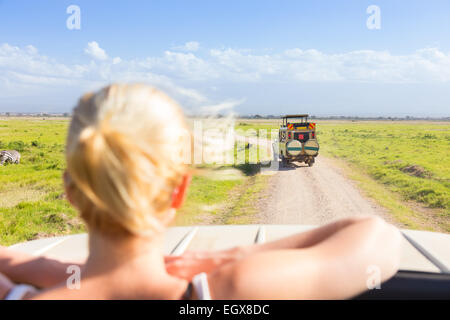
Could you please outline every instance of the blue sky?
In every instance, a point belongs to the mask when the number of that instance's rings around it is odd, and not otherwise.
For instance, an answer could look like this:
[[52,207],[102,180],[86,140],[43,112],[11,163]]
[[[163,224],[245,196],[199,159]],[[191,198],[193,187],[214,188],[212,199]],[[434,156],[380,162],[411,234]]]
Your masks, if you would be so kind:
[[[83,91],[97,89],[111,81],[136,81],[150,83],[166,91],[189,111],[210,110],[231,110],[245,114],[251,113],[272,114],[299,112],[327,115],[413,115],[450,116],[450,1],[444,1],[230,1],[60,1],[0,0],[0,111],[69,111]],[[81,30],[68,30],[66,8],[73,3],[81,8]],[[380,30],[368,30],[366,8],[371,5],[380,7],[381,26]]]

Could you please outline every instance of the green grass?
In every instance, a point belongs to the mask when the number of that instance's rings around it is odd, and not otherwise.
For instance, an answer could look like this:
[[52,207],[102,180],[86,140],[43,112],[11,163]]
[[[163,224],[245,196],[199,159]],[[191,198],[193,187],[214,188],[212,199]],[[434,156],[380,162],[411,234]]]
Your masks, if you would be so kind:
[[[409,123],[367,122],[350,122],[334,123],[326,122],[318,124],[318,137],[321,147],[321,154],[342,159],[351,166],[350,177],[359,182],[363,190],[387,209],[395,219],[409,227],[419,229],[424,228],[432,230],[436,229],[450,233],[450,123],[417,122]],[[415,209],[415,203],[420,203],[423,207],[432,209],[426,213],[422,210]]]
[[243,184],[245,180],[245,178],[241,176],[232,177],[228,180],[220,180],[212,174],[201,174],[193,177],[191,185],[188,191],[186,202],[179,212],[177,214],[175,224],[180,225],[207,224],[216,221],[225,209],[230,193],[237,187]]
[[390,190],[400,194],[406,200],[421,202],[429,207],[445,209],[446,213],[450,216],[450,124],[435,124],[417,123],[413,124],[365,123],[356,123],[328,124],[319,124],[318,136],[321,146],[321,152],[326,155],[331,155],[343,159],[362,168],[374,179],[387,186]]
[[262,122],[247,120],[240,120],[242,121],[237,120],[235,128],[236,130],[240,129],[245,131],[246,130],[266,130],[268,131],[270,137],[270,130],[274,129],[278,129],[281,122],[282,121],[278,121],[274,120],[269,122]]
[[[339,122],[317,121],[317,130],[322,156],[336,157],[344,161],[349,177],[357,181],[366,194],[386,208],[395,220],[410,228],[434,230],[437,224],[440,230],[450,231],[450,124],[425,122],[421,123],[355,122]],[[64,198],[61,176],[65,167],[64,152],[65,138],[68,125],[68,119],[31,119],[13,118],[0,120],[0,149],[18,149],[22,155],[21,165],[8,165],[0,168],[0,244],[5,245],[50,236],[83,232],[85,228],[75,211]],[[184,206],[178,214],[175,223],[179,225],[218,223],[232,224],[241,223],[252,223],[256,213],[254,205],[267,183],[268,177],[258,175],[259,164],[227,165],[220,167],[210,165],[200,168],[202,173],[194,177]],[[273,129],[279,128],[277,121],[267,122],[238,120],[235,128],[244,130]],[[422,213],[404,201],[413,201],[434,209],[432,215]],[[245,155],[248,161],[248,148]],[[428,218],[432,223],[426,223]],[[264,158],[259,154],[258,159]]]
[[[65,200],[62,182],[62,175],[65,167],[64,150],[66,134],[69,123],[68,119],[38,119],[13,118],[9,119],[0,119],[0,149],[15,149],[21,152],[22,157],[20,165],[7,165],[0,168],[0,245],[6,245],[51,236],[84,232],[85,228],[75,209]],[[213,223],[230,223],[231,220],[226,221],[220,217],[228,214],[240,200],[240,190],[244,185],[251,186],[248,182],[256,172],[256,166],[247,164],[233,165],[220,166],[214,165],[206,165],[199,169],[200,174],[194,176],[188,194],[186,203],[178,213],[174,224],[181,225]]]
[[255,222],[254,218],[258,215],[257,208],[257,203],[266,187],[270,176],[258,175],[254,175],[238,191],[238,198],[231,207],[226,214],[221,217],[222,224],[251,224]]
[[359,167],[355,165],[340,161],[337,163],[341,166],[348,177],[356,182],[365,195],[374,200],[389,212],[389,216],[386,217],[389,221],[407,229],[426,230],[430,231],[449,232],[450,228],[450,219],[445,218],[445,214],[435,209],[425,211],[432,211],[425,214],[417,210],[416,206],[411,205],[402,198],[400,194],[393,192],[387,187],[371,177],[363,170]]
[[64,153],[65,136],[68,125],[68,120],[16,119],[12,120],[0,120],[0,149],[15,149],[21,152],[21,165],[6,165],[0,168],[0,195],[1,199],[0,216],[0,244],[9,245],[21,241],[36,239],[41,237],[82,232],[84,228],[76,212],[64,198],[62,183],[62,171],[65,166]]

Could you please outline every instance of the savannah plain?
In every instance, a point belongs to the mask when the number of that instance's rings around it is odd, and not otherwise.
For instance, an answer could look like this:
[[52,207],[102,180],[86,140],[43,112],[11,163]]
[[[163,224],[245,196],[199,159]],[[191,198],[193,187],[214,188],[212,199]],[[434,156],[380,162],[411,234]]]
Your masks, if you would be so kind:
[[[315,223],[314,217],[326,214],[344,214],[348,211],[374,210],[388,220],[404,228],[450,233],[450,122],[416,121],[338,121],[311,120],[317,123],[317,133],[320,149],[316,164],[310,168],[297,164],[288,171],[273,172],[269,174],[260,173],[260,164],[203,165],[196,168],[187,200],[176,219],[175,225],[208,224],[295,223]],[[64,152],[65,137],[69,122],[69,118],[0,118],[0,149],[16,149],[22,154],[21,164],[0,167],[0,245],[6,245],[46,237],[84,232],[84,226],[77,213],[68,203],[64,194],[61,177],[65,167]],[[278,129],[278,120],[258,120],[236,119],[234,128],[248,131]],[[288,199],[283,198],[284,188],[288,191],[302,188],[302,201],[297,201],[295,194]],[[279,217],[278,203],[289,203],[283,209],[287,214],[284,220]],[[307,213],[308,219],[301,218],[291,207]],[[342,188],[330,187],[337,179]],[[361,197],[360,203],[351,203],[355,197]],[[258,152],[263,150],[260,146],[249,145],[248,148],[256,147]],[[349,204],[345,204],[343,196],[347,196]],[[267,208],[273,209],[268,215]]]

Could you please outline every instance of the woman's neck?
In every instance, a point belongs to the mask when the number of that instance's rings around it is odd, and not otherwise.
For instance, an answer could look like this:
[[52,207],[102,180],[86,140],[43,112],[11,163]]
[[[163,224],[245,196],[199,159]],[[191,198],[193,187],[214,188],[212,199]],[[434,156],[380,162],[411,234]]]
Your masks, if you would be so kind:
[[96,232],[89,232],[89,256],[85,265],[85,272],[92,273],[110,271],[126,266],[135,267],[139,267],[141,263],[145,263],[145,268],[157,271],[165,271],[164,258],[162,249],[163,235],[156,235],[151,238],[126,235],[115,236],[113,235],[106,235]]
[[176,299],[181,296],[187,284],[185,280],[179,279],[171,276],[167,273],[164,260],[163,247],[164,235],[162,234],[149,238],[133,236],[123,236],[117,237],[111,236],[107,236],[94,232],[90,232],[89,239],[89,256],[82,271],[82,279],[100,281],[100,283],[107,283],[107,287],[105,293],[108,296],[114,296],[123,289],[128,292],[133,291],[139,296],[150,298],[153,297],[161,299]]

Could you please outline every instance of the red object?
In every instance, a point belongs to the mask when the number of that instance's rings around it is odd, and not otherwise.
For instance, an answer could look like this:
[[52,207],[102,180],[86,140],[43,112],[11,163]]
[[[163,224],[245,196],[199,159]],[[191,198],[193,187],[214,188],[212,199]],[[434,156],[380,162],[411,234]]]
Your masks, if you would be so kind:
[[312,132],[312,138],[315,138],[315,134],[316,133]]
[[290,140],[291,136],[291,132],[288,133],[288,137]]
[[303,140],[304,139],[304,135],[303,134],[299,134],[298,139]]

